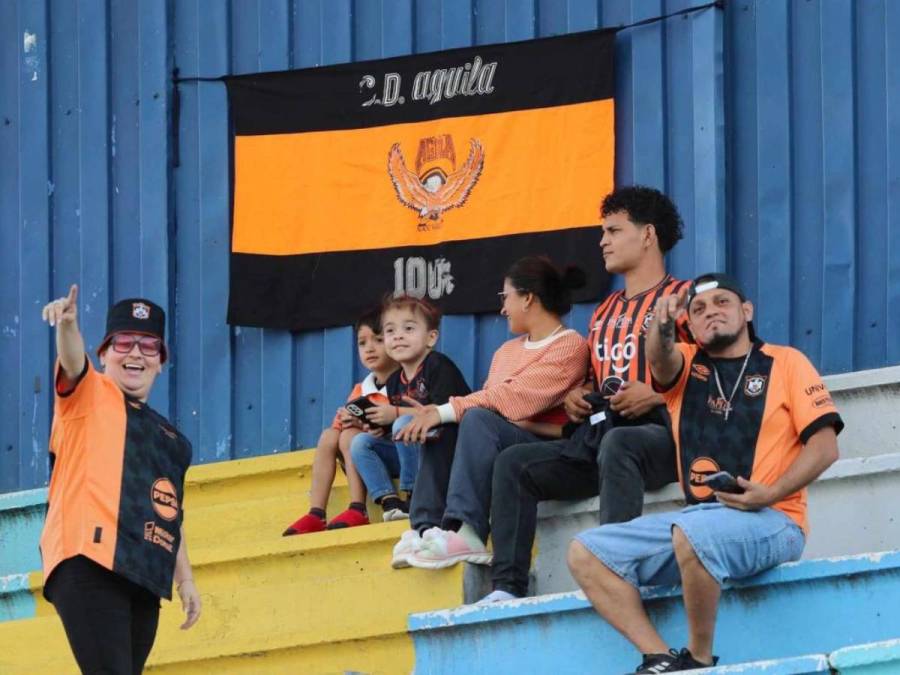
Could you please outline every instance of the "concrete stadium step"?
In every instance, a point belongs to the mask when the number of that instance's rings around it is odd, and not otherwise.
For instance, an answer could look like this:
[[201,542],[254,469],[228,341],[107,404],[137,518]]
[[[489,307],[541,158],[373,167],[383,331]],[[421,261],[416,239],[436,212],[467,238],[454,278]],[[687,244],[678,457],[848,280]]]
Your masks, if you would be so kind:
[[[878,661],[896,667],[900,646],[895,642],[900,624],[900,550],[863,555],[802,561],[783,565],[758,576],[725,586],[718,612],[715,651],[723,657],[716,672],[737,672],[724,667],[756,661],[797,658],[801,655],[835,654],[839,649],[889,639],[878,652]],[[631,646],[595,613],[580,591],[534,597],[487,606],[467,606],[412,615],[408,626],[415,642],[417,675],[464,673],[468,675],[498,675],[522,673],[562,675],[590,672],[623,673],[632,669],[641,658]],[[680,647],[687,643],[687,629],[679,587],[654,587],[641,590],[652,619],[667,642]],[[866,661],[860,652],[851,650],[847,660]]]
[[[162,672],[191,672],[216,667],[230,673],[251,662],[259,669],[262,654],[274,653],[298,672],[318,672],[329,663],[344,670],[392,672],[397,664],[407,671],[413,666],[411,644],[405,630],[406,613],[462,602],[462,568],[436,571],[390,569],[391,549],[406,525],[398,522],[261,542],[230,542],[218,549],[194,553],[194,574],[204,602],[203,620],[188,633],[177,630],[183,619],[177,602],[164,604],[159,638],[149,663]],[[31,574],[32,591],[37,600],[37,619],[0,623],[0,673],[70,672],[72,664],[58,618],[40,595],[41,574]]]
[[[412,642],[405,629],[407,613],[463,602],[463,571],[461,567],[438,572],[390,569],[391,551],[409,521],[403,521],[283,538],[280,531],[301,513],[297,498],[306,490],[313,452],[309,451],[192,468],[187,483],[185,526],[196,580],[203,597],[204,614],[200,624],[187,633],[177,629],[183,619],[179,602],[163,603],[159,637],[149,663],[153,672],[208,673],[211,667],[227,672],[409,672],[413,662]],[[27,589],[34,618],[0,623],[0,673],[76,672],[58,617],[42,596],[42,574],[33,571],[24,583],[21,575],[9,580],[11,598],[14,584],[19,596]]]
[[[314,450],[310,449],[215,463],[195,465],[190,468],[186,480],[185,508],[189,510],[225,504],[284,496],[294,496],[300,498],[308,492],[310,485]],[[336,473],[335,484],[340,487],[346,486],[346,479],[339,468]]]
[[[840,459],[809,487],[810,534],[804,553],[804,559],[864,553],[868,551],[892,549],[900,540],[900,502],[896,498],[900,485],[900,453],[886,455]],[[534,560],[532,586],[534,595],[574,590],[576,586],[566,567],[566,551],[573,536],[579,532],[597,525],[598,498],[574,502],[553,501],[540,504],[536,539],[537,553]],[[683,496],[678,484],[671,484],[661,490],[646,494],[644,513],[675,510],[684,506]]]
[[900,672],[900,639],[894,639],[885,641],[856,645],[838,650],[829,655],[829,662],[832,668],[842,675],[895,675]]
[[812,675],[816,673],[833,673],[837,675],[896,675],[900,670],[900,639],[851,646],[836,650],[829,654],[820,654],[774,659],[692,670],[692,675],[754,675],[760,673],[767,675]]
[[900,407],[900,365],[885,368],[831,375],[823,378],[846,425],[839,439],[842,458],[863,457],[896,453],[900,452],[900,421],[896,412]]
[[826,654],[818,654],[795,657],[791,657],[750,662],[719,667],[705,668],[690,670],[691,675],[754,675],[761,674],[770,675],[814,675],[818,673],[833,673]]
[[[192,552],[200,547],[218,547],[223,540],[238,538],[244,541],[268,539],[281,536],[284,529],[308,511],[313,457],[314,450],[305,450],[264,457],[191,467],[186,483],[185,529]],[[350,499],[346,476],[338,468],[327,506],[328,517],[333,517],[348,507]],[[367,505],[372,524],[381,522],[382,510],[370,500]],[[254,508],[242,508],[238,505],[252,503]]]
[[16,574],[21,574],[40,567],[41,562],[38,547],[39,538],[45,517],[47,506],[47,488],[41,488],[19,492],[0,494],[0,577]]

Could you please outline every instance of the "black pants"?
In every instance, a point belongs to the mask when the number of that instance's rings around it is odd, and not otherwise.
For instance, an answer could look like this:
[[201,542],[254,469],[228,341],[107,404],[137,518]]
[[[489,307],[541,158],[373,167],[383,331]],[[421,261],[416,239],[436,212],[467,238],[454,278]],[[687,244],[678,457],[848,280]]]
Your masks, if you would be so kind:
[[47,598],[55,607],[63,623],[69,643],[79,667],[84,674],[123,675],[140,674],[155,640],[160,609],[159,598],[150,592],[82,556],[63,560],[52,573],[46,588]]
[[448,487],[458,431],[458,424],[449,424],[441,426],[439,437],[428,440],[421,450],[419,456],[419,467],[414,486],[409,515],[412,528],[421,532],[431,527],[439,527],[442,521],[446,505]]
[[499,454],[494,466],[492,491],[491,522],[493,549],[492,575],[494,588],[522,597],[527,594],[529,571],[537,517],[537,506],[540,501],[553,499],[574,500],[600,495],[599,524],[627,521],[641,515],[645,489],[653,490],[677,480],[674,443],[667,428],[659,424],[647,424],[639,426],[616,427],[607,431],[601,440],[596,463],[562,454],[566,440],[522,444],[509,447]]

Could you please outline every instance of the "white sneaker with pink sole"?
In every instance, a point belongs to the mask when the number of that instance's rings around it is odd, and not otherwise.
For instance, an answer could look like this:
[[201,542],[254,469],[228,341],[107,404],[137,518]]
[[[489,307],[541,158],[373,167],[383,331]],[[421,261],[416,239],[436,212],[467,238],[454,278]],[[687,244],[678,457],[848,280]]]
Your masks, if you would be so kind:
[[473,564],[490,565],[492,560],[492,555],[481,542],[472,543],[455,531],[438,530],[436,528],[427,532],[418,549],[407,557],[410,566],[422,569],[439,569],[449,567],[461,562],[468,562]]

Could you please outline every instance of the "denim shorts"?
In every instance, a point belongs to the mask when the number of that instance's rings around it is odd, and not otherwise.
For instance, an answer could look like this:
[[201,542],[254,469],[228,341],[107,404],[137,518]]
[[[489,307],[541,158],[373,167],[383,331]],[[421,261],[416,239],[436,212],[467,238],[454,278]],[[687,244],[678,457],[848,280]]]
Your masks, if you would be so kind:
[[803,531],[787,515],[770,508],[750,512],[729,508],[717,502],[690,506],[680,511],[647,515],[625,523],[608,524],[582,532],[574,537],[606,566],[634,586],[671,585],[680,584],[680,574],[672,543],[672,527],[678,526],[689,541],[704,567],[720,585],[728,580],[748,577],[785,562],[799,560],[805,544]]

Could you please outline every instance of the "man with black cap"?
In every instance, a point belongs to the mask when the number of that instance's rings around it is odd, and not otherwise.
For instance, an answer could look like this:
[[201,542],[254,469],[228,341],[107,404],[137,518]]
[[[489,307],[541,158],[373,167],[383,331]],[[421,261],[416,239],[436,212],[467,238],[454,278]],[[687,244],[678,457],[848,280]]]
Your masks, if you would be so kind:
[[[649,333],[647,349],[655,388],[662,392],[670,412],[677,453],[679,477],[688,506],[681,511],[644,516],[627,523],[606,525],[580,533],[570,547],[568,566],[597,611],[644,654],[637,673],[663,673],[709,666],[718,660],[712,654],[714,628],[721,583],[746,577],[801,556],[808,530],[806,487],[838,458],[836,436],[844,425],[820,377],[803,353],[790,347],[766,344],[756,337],[752,325],[753,307],[735,280],[723,274],[709,274],[697,278],[685,292],[660,298]],[[682,583],[690,636],[687,649],[670,650],[648,619],[637,587]],[[674,320],[686,309],[688,326],[698,344],[675,343]]]
[[174,579],[186,616],[183,629],[193,626],[200,614],[200,597],[193,580],[182,528],[184,479],[192,454],[190,442],[146,403],[155,380],[167,358],[164,311],[157,304],[142,298],[123,300],[109,309],[106,334],[97,351],[104,373],[94,370],[77,323],[77,285],[65,296],[43,307],[43,319],[56,329],[57,354],[54,415],[50,441],[51,475],[48,512],[41,540],[45,595],[59,614],[78,665],[84,673],[141,673],[157,631],[160,597],[170,598]]

